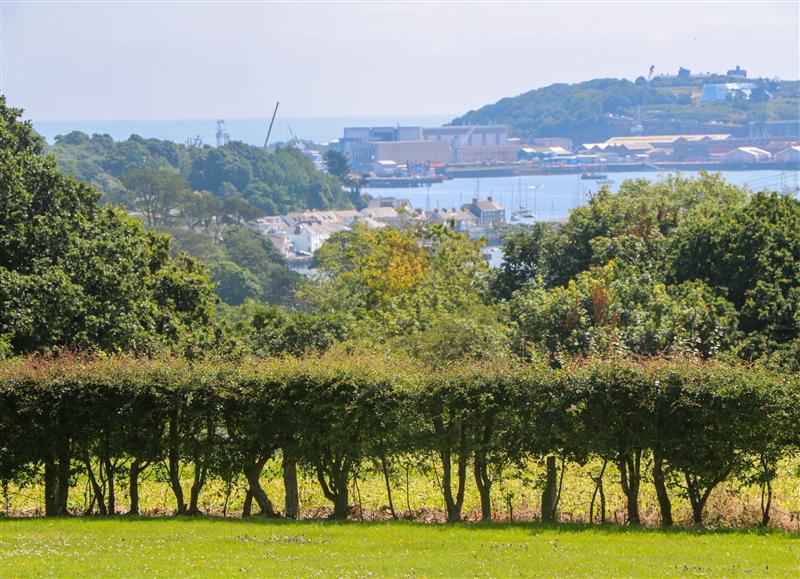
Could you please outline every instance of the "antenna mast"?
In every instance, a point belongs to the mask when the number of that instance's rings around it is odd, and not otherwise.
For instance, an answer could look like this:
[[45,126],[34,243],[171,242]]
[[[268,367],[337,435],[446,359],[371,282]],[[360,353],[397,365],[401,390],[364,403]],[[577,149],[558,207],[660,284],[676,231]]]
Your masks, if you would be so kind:
[[277,102],[270,122],[268,132],[265,140],[264,147],[265,151],[268,147],[268,144],[272,129],[279,105],[279,102]]

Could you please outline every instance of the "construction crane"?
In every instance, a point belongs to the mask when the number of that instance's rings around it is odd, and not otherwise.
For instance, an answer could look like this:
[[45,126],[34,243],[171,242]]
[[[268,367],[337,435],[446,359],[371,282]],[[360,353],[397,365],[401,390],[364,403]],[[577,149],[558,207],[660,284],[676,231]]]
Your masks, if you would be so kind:
[[[643,133],[644,129],[642,122],[642,107],[646,102],[646,98],[647,94],[646,89],[642,96],[641,101],[637,108],[635,123],[631,127],[631,134],[639,134]],[[649,69],[648,74],[645,80],[649,83],[653,77],[654,69],[654,65],[651,65]]]
[[267,135],[265,141],[264,145],[264,149],[267,150],[269,140],[277,112],[279,106],[279,102],[277,102],[270,122]]

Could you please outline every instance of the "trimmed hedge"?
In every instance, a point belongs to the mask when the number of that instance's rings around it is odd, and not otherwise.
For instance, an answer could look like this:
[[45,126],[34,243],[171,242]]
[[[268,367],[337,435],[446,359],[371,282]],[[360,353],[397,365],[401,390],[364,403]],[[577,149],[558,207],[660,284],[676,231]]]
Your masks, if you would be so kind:
[[[274,515],[276,510],[259,481],[267,460],[282,456],[287,516],[298,517],[297,464],[314,473],[337,518],[348,517],[350,482],[359,465],[369,460],[383,466],[390,498],[388,469],[399,456],[436,454],[443,465],[441,485],[449,522],[461,520],[464,491],[471,470],[481,498],[483,518],[491,518],[491,488],[494,474],[513,464],[523,466],[533,460],[545,460],[548,475],[542,497],[542,520],[555,520],[558,502],[557,459],[584,463],[593,457],[619,466],[629,524],[639,524],[639,494],[646,464],[651,464],[663,525],[672,525],[670,496],[678,492],[689,498],[695,524],[702,524],[704,507],[714,487],[731,478],[762,485],[765,495],[762,523],[769,522],[771,486],[778,462],[800,447],[800,379],[757,368],[687,360],[638,362],[594,359],[559,371],[530,365],[480,363],[431,372],[389,359],[341,355],[313,358],[194,363],[181,359],[102,358],[17,359],[0,363],[0,480],[9,481],[34,477],[44,482],[46,515],[66,515],[68,493],[78,471],[86,474],[93,493],[91,509],[107,515],[117,513],[115,481],[124,474],[129,480],[130,512],[138,513],[138,479],[151,464],[165,464],[178,514],[196,514],[203,486],[212,476],[228,480],[243,474],[248,485],[244,514],[249,516],[254,501],[261,514]],[[188,498],[183,494],[180,469],[191,463],[193,476]]]

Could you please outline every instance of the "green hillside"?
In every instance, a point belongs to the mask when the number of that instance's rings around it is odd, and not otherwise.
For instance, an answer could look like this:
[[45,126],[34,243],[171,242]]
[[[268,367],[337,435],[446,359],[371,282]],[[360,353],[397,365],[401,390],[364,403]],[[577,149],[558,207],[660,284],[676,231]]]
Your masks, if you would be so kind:
[[609,78],[592,80],[574,84],[555,84],[503,99],[454,119],[451,124],[485,124],[498,123],[510,125],[515,136],[527,138],[562,136],[581,141],[605,139],[614,134],[624,134],[624,124],[619,116],[634,118],[641,105],[641,117],[647,130],[647,122],[662,121],[672,122],[676,128],[683,130],[692,123],[720,122],[742,124],[749,121],[800,120],[800,81],[773,81],[761,79],[750,79],[756,86],[750,99],[739,97],[719,102],[700,102],[703,83],[732,82],[737,79],[718,76],[700,78],[657,77],[649,81],[641,77],[635,81]]
[[131,135],[126,141],[115,141],[108,135],[87,135],[77,130],[65,135],[56,137],[56,143],[46,151],[55,156],[62,170],[96,187],[110,199],[127,204],[125,176],[140,170],[164,170],[178,174],[184,178],[192,191],[202,191],[217,199],[242,200],[261,211],[270,214],[306,209],[351,208],[352,204],[350,196],[344,192],[338,179],[316,169],[315,165],[296,148],[284,147],[268,152],[258,147],[234,141],[222,147],[189,147],[169,141]]

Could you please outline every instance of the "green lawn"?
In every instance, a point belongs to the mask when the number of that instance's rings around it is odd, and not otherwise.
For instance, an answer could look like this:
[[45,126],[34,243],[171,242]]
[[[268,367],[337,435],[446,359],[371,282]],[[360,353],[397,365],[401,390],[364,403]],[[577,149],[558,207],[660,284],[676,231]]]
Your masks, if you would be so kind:
[[174,518],[153,519],[120,517],[113,519],[92,518],[0,520],[0,576],[84,576],[225,576],[237,574],[261,576],[537,576],[800,576],[800,535],[779,532],[733,531],[708,532],[641,530],[634,531],[617,527],[602,528],[570,525],[547,527],[531,524],[467,524],[451,526],[410,523],[355,523],[262,521],[207,518],[194,519]]

